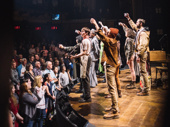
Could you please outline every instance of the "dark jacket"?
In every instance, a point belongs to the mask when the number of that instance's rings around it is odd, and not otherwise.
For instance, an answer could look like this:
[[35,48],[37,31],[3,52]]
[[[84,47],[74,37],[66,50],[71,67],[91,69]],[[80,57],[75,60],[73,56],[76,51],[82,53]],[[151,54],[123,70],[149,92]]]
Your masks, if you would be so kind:
[[11,80],[14,85],[17,85],[19,82],[20,84],[20,82],[17,70],[15,69],[11,69]]

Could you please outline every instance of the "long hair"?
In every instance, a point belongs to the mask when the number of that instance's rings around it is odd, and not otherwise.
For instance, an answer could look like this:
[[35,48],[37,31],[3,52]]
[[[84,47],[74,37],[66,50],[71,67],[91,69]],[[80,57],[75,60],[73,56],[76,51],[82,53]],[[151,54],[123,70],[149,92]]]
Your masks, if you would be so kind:
[[12,100],[14,104],[14,106],[17,106],[18,103],[16,98],[12,92],[12,90],[14,86],[11,82],[10,87],[10,97]]
[[47,79],[50,74],[51,73],[47,73],[46,75],[45,73],[43,80],[43,85],[47,80]]
[[30,63],[29,62],[26,66],[26,71],[29,71],[29,69],[32,64]]
[[41,81],[42,77],[43,76],[39,75],[34,78],[33,88],[35,88],[37,86],[40,88],[42,85]]
[[22,102],[22,98],[24,94],[24,93],[28,93],[32,95],[31,89],[30,91],[27,87],[28,80],[26,80],[21,84],[20,89],[20,102]]

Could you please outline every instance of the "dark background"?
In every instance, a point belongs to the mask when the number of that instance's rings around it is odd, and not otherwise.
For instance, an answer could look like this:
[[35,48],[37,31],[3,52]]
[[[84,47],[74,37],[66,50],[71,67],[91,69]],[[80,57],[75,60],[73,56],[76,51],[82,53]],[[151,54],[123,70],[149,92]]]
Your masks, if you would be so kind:
[[[120,32],[122,36],[121,43],[123,45],[125,40],[124,33],[122,29],[118,24],[119,20],[128,24],[124,16],[124,12],[128,12],[135,23],[138,18],[142,18],[146,20],[146,24],[150,29],[151,33],[150,38],[150,49],[160,50],[167,50],[166,44],[168,40],[166,34],[167,34],[168,14],[167,5],[168,5],[165,1],[161,0],[14,0],[14,26],[20,26],[20,30],[15,30],[15,42],[27,41],[30,43],[36,43],[40,42],[41,43],[44,41],[49,42],[53,41],[57,44],[59,43],[75,45],[75,38],[76,34],[74,33],[75,29],[80,29],[84,26],[91,28],[93,28],[89,21],[91,17],[95,18],[97,21],[101,21],[109,27],[114,27],[119,28]],[[60,21],[52,21],[52,14],[60,14]],[[57,30],[51,30],[51,26],[57,26]],[[41,27],[41,30],[35,30],[35,27]]]
[[[51,43],[52,41],[56,44],[62,43],[65,45],[75,45],[75,40],[76,34],[74,33],[75,29],[80,29],[84,26],[91,28],[93,28],[89,21],[91,17],[95,18],[98,21],[102,21],[104,25],[106,25],[109,27],[115,27],[120,30],[121,38],[121,47],[123,47],[125,39],[124,37],[124,33],[121,27],[118,26],[118,22],[121,21],[127,24],[127,22],[123,15],[126,11],[129,13],[131,18],[135,21],[139,18],[142,18],[146,20],[146,24],[150,29],[151,33],[150,38],[150,49],[161,50],[166,50],[169,54],[168,35],[168,20],[169,16],[168,11],[168,1],[158,0],[6,0],[1,3],[1,30],[1,41],[0,52],[1,56],[0,69],[0,95],[1,99],[0,103],[1,107],[0,126],[4,127],[8,127],[7,120],[8,99],[9,95],[9,87],[8,82],[10,70],[10,66],[12,49],[16,48],[20,43],[40,43],[47,42]],[[167,98],[167,108],[165,117],[165,121],[162,125],[169,127],[169,98]],[[60,21],[52,21],[52,14],[60,14]],[[58,28],[52,31],[51,26],[55,26]],[[35,30],[35,27],[41,27],[41,30]],[[20,26],[20,29],[14,29],[15,26]]]

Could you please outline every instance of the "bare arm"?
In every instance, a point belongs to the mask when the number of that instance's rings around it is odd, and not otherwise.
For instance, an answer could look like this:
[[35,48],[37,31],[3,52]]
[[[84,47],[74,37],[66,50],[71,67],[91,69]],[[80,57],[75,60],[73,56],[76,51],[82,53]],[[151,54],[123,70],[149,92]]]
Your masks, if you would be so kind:
[[99,26],[94,18],[91,18],[90,21],[90,23],[94,25],[97,31],[98,31],[100,27]]
[[49,93],[49,90],[47,86],[45,86],[45,91],[46,89],[47,94],[50,98],[55,99],[55,97]]
[[136,25],[131,18],[130,19],[129,13],[125,13],[124,15],[127,19],[129,23],[129,24],[133,30],[134,29],[136,31],[138,31],[138,29]]
[[74,56],[71,55],[70,58],[73,59],[78,58],[82,56],[87,54],[87,50],[84,50],[84,51]]

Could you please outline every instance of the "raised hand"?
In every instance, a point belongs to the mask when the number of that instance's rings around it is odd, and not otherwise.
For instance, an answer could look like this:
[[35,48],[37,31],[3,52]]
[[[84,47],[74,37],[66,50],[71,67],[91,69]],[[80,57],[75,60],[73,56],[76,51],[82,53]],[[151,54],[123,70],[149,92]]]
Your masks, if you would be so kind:
[[59,44],[59,48],[63,49],[65,47],[61,44]]
[[123,26],[123,23],[121,22],[118,23],[119,26]]
[[75,30],[75,33],[80,34],[81,32],[79,30]]
[[124,17],[128,18],[126,19],[130,18],[129,13],[124,13]]
[[103,26],[103,25],[101,21],[97,22],[101,25],[102,28]]
[[90,21],[91,24],[97,24],[95,19],[93,18],[91,18]]

